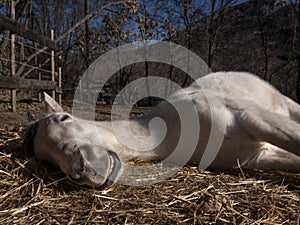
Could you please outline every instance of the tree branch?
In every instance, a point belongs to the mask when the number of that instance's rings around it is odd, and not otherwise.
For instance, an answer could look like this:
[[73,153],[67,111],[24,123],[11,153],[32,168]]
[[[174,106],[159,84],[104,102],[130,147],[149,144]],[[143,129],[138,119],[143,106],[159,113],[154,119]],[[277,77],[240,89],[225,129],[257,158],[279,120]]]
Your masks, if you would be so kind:
[[125,0],[121,1],[120,1],[109,3],[101,7],[96,11],[87,15],[83,18],[74,24],[74,26],[72,27],[59,37],[56,40],[55,38],[55,42],[57,42],[67,37],[70,33],[74,32],[75,29],[85,22],[100,14],[102,11],[109,7],[116,5],[122,4],[128,2]]

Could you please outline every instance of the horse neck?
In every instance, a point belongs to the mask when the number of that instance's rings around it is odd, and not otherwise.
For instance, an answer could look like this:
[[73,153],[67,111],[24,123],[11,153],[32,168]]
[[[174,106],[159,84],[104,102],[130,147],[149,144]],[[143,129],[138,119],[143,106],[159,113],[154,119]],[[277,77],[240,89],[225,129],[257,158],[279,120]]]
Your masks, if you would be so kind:
[[[97,122],[97,127],[99,135],[103,141],[102,142],[103,147],[109,150],[114,152],[120,156],[120,158],[126,161],[133,159],[152,160],[159,160],[160,158],[157,152],[162,148],[163,144],[156,148],[148,151],[141,151],[137,149],[133,149],[129,147],[120,140],[120,134],[125,134],[131,131],[135,138],[146,138],[151,134],[155,136],[155,134],[156,130],[152,130],[152,134],[148,127],[149,122],[152,118],[149,116],[145,116],[137,119],[125,120],[105,121],[101,121]],[[128,132],[128,126],[131,129]],[[154,141],[156,139],[151,139]],[[130,139],[126,141],[131,141]]]

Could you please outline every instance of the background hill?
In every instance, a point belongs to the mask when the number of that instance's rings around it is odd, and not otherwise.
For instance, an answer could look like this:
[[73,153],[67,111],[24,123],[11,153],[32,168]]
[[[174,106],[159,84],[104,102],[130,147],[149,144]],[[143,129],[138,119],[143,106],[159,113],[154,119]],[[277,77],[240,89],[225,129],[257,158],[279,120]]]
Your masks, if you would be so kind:
[[[252,0],[238,5],[229,7],[225,9],[221,16],[221,21],[217,21],[214,42],[212,48],[212,58],[211,67],[213,71],[226,71],[230,70],[251,72],[270,82],[274,85],[283,93],[297,100],[296,90],[299,88],[298,73],[298,57],[294,50],[296,46],[295,39],[295,35],[300,35],[294,33],[295,26],[294,25],[293,9],[290,4],[282,1],[270,1]],[[209,52],[208,45],[210,36],[208,32],[207,26],[209,18],[204,19],[193,25],[191,36],[191,49],[203,58],[207,63]]]

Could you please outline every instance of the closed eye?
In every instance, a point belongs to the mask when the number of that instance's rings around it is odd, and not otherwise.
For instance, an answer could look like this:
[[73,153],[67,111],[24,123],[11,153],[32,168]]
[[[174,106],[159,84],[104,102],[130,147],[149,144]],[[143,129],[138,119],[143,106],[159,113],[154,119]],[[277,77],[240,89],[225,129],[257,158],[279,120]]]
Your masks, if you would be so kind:
[[61,116],[60,121],[62,122],[70,118],[70,116],[66,114],[65,114]]

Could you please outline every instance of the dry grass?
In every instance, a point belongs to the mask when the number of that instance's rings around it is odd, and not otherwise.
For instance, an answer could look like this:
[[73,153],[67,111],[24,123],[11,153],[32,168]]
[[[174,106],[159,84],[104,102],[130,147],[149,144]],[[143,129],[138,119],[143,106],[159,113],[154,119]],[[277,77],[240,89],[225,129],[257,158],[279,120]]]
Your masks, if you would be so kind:
[[110,188],[91,189],[79,187],[71,184],[59,170],[47,164],[39,162],[35,158],[27,159],[22,151],[20,134],[24,127],[18,126],[11,130],[4,128],[0,130],[0,224],[299,224],[300,214],[300,174],[293,174],[281,172],[235,171],[226,173],[214,172],[199,173],[195,168],[184,167],[173,177],[156,185],[141,187],[134,187],[123,185],[115,185]]

